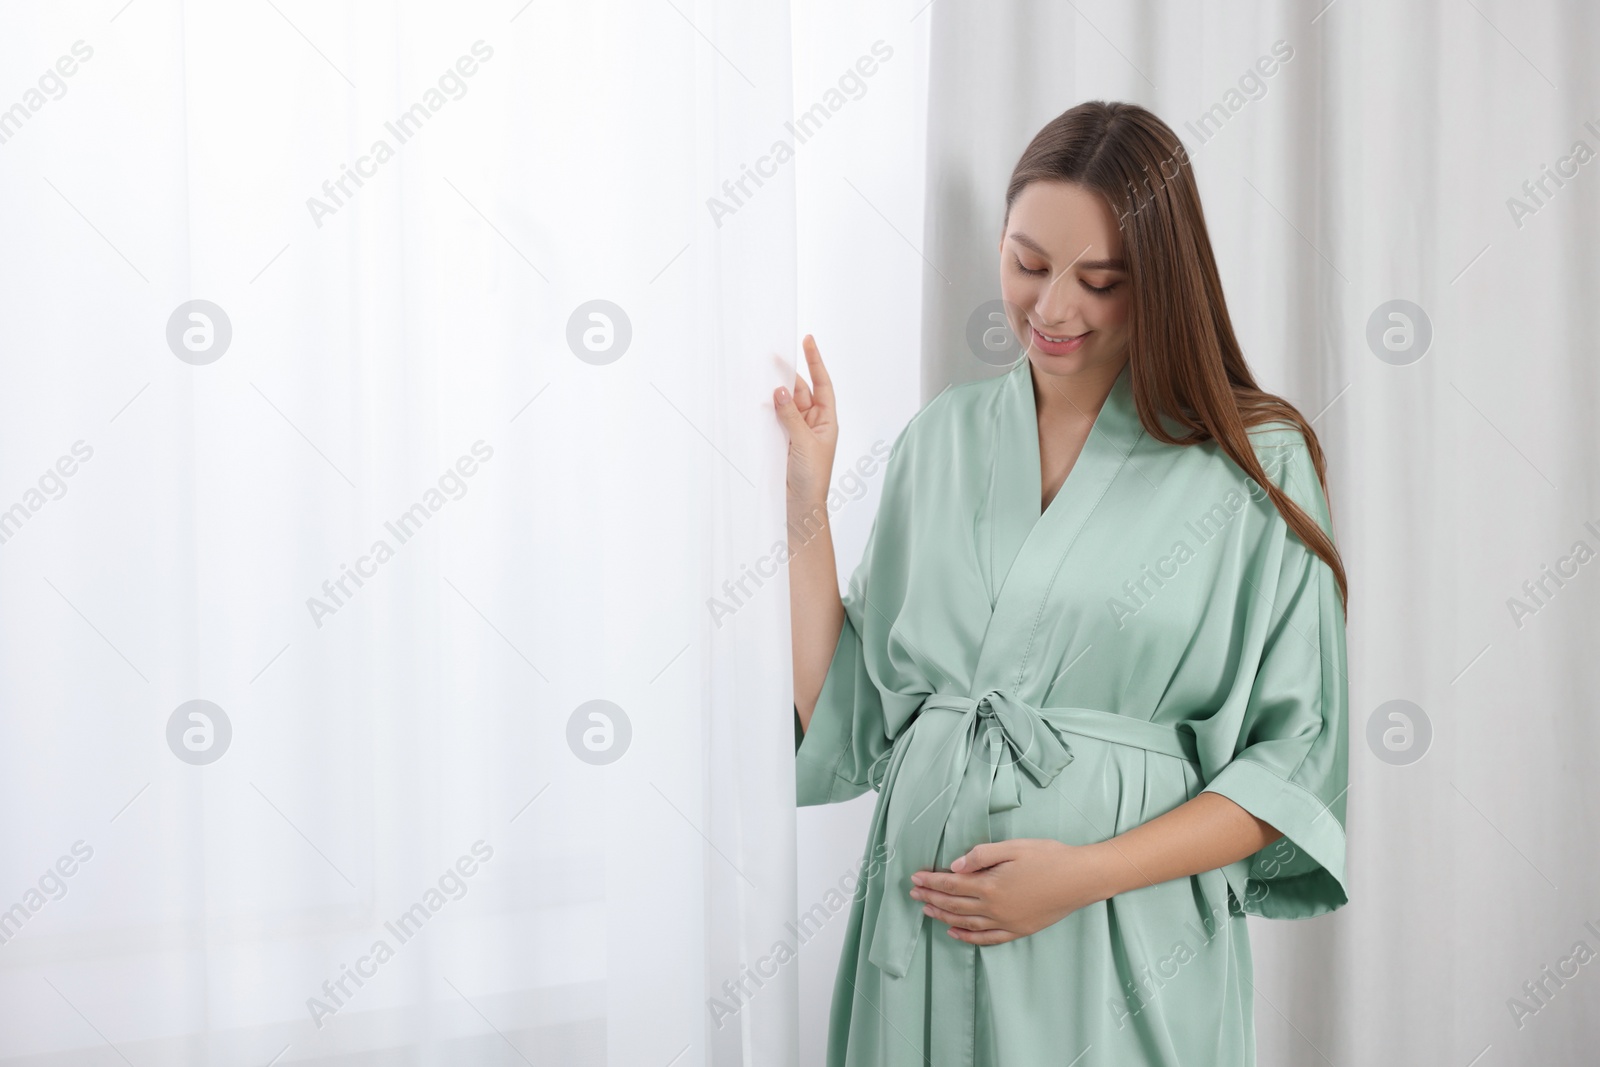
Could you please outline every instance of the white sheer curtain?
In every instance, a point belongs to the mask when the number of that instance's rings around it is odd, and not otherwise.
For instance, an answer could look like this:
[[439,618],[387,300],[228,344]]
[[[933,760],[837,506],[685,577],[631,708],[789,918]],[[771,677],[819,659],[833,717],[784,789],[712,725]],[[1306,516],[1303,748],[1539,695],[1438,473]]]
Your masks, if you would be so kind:
[[[34,1064],[412,1063],[763,1064],[793,1062],[796,968],[747,980],[795,912],[786,594],[767,563],[783,532],[783,439],[767,400],[796,350],[794,167],[764,160],[792,117],[791,28],[786,4],[750,9],[703,0],[585,4],[112,1],[5,9],[0,22],[0,663],[0,1061]],[[751,991],[721,1018],[712,1004],[730,980]]]

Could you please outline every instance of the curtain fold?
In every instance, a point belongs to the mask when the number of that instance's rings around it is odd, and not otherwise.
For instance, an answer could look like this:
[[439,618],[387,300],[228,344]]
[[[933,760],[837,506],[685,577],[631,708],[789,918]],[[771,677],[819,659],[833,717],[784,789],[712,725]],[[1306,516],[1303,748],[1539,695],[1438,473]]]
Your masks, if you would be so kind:
[[787,601],[780,587],[715,610],[783,537],[783,438],[766,398],[794,373],[795,197],[791,170],[737,188],[791,116],[788,6],[748,10],[704,0],[667,4],[136,3],[0,15],[7,115],[0,155],[5,217],[0,544],[0,802],[7,814],[0,868],[0,1060],[52,1065],[123,1056],[134,1063],[793,1063],[796,977],[783,967],[726,1019],[712,1007],[762,959],[795,911],[790,747],[788,701]]

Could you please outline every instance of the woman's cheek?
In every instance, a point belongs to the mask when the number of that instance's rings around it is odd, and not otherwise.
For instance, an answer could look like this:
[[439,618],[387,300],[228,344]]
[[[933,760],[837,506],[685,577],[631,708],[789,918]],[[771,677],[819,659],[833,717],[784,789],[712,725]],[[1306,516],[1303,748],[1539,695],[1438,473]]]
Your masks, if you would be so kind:
[[1012,327],[1021,336],[1025,335],[1027,323],[1027,309],[1034,303],[1034,296],[1029,287],[1011,282],[1002,284],[1002,298],[1006,305],[1006,313]]

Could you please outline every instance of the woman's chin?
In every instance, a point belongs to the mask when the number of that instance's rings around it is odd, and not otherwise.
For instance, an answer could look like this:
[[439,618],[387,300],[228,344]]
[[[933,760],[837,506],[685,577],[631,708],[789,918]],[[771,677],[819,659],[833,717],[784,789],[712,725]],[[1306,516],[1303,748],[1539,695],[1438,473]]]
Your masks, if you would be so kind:
[[1125,356],[1125,350],[1108,358],[1100,351],[1099,346],[1087,345],[1067,355],[1054,355],[1041,351],[1032,345],[1025,354],[1040,373],[1053,376],[1066,377],[1085,375],[1098,376],[1102,371],[1109,375],[1121,370]]
[[1064,355],[1053,355],[1030,346],[1027,356],[1037,370],[1045,374],[1063,376],[1075,375],[1094,365],[1095,361],[1092,354],[1083,349]]

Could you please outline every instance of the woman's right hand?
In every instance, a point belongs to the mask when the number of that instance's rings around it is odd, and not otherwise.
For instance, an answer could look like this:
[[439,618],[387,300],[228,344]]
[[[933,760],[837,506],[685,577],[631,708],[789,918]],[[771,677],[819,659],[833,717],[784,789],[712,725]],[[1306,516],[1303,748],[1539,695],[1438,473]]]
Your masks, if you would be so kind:
[[812,387],[797,372],[793,395],[782,386],[774,391],[775,410],[788,435],[787,488],[790,512],[826,505],[838,435],[833,388],[813,336],[807,333],[803,341]]

